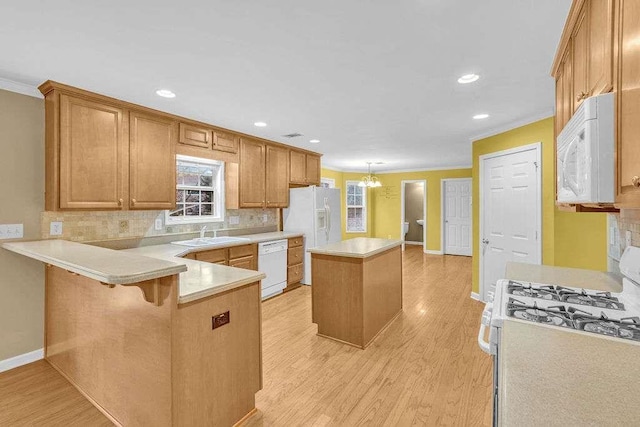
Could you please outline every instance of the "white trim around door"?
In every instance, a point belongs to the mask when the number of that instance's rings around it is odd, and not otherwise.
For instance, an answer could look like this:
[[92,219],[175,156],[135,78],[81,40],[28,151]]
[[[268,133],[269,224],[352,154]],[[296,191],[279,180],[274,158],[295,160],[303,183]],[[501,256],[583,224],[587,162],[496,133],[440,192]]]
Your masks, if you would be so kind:
[[484,191],[485,181],[484,177],[485,167],[485,161],[495,158],[535,150],[536,156],[536,172],[537,182],[536,191],[537,217],[536,224],[537,242],[536,255],[538,264],[542,264],[542,143],[538,142],[526,145],[479,156],[479,237],[478,241],[479,261],[479,296],[481,300],[486,301],[486,296],[483,271],[484,261],[484,256],[482,242],[484,238],[484,218],[483,214],[485,202],[484,199]]
[[[445,178],[441,179],[441,232],[440,251],[442,254],[446,254],[445,241],[445,228],[446,220],[445,216],[446,212],[446,194],[445,190],[447,182],[454,182],[469,181],[471,185],[471,192],[472,190],[472,180],[471,176],[466,178]],[[473,207],[471,204],[470,209],[471,215],[470,240],[472,243],[473,237],[473,219],[472,217]],[[470,257],[473,254],[469,254]],[[471,249],[472,252],[472,246]]]
[[410,183],[423,183],[423,209],[424,217],[423,236],[423,240],[422,244],[424,253],[427,253],[427,184],[427,180],[421,179],[423,180],[401,180],[401,201],[400,199],[401,206],[400,231],[400,239],[403,241],[402,246],[402,250],[405,251],[405,243],[404,239],[405,235],[404,231],[405,211],[405,184]]

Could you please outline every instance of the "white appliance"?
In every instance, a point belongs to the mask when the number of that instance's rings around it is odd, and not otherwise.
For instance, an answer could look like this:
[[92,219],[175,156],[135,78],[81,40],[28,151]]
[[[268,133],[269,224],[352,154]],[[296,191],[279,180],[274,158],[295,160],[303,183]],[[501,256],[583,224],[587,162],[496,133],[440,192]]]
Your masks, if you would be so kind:
[[[615,293],[594,291],[548,284],[542,284],[511,280],[499,280],[494,291],[489,291],[489,299],[482,315],[478,339],[479,348],[493,356],[494,396],[494,426],[500,424],[500,396],[506,396],[500,393],[499,384],[503,381],[500,360],[506,356],[502,350],[503,340],[511,340],[510,349],[517,348],[519,340],[530,341],[537,338],[528,336],[505,336],[504,331],[507,322],[524,322],[542,328],[553,328],[568,334],[581,334],[593,340],[592,346],[598,346],[598,340],[613,339],[626,344],[636,346],[640,357],[640,247],[627,247],[621,259],[620,270],[624,276],[622,293]],[[567,363],[567,372],[573,372],[577,376],[576,366],[570,357],[556,363]],[[614,366],[619,362],[613,353],[607,361],[608,366]],[[540,342],[540,348],[544,347],[545,343]],[[510,353],[512,359],[517,357]]]
[[608,93],[586,98],[557,137],[557,201],[563,203],[614,203],[614,93]]
[[264,273],[267,277],[261,281],[261,295],[263,299],[282,293],[287,284],[287,256],[288,242],[286,239],[260,243],[258,245],[258,270]]
[[340,189],[311,186],[300,188],[294,188],[290,190],[290,196],[289,207],[283,210],[283,231],[302,232],[305,236],[304,252],[305,256],[305,267],[304,276],[301,283],[311,285],[311,258],[306,249],[322,246],[342,240],[341,227],[341,193]]

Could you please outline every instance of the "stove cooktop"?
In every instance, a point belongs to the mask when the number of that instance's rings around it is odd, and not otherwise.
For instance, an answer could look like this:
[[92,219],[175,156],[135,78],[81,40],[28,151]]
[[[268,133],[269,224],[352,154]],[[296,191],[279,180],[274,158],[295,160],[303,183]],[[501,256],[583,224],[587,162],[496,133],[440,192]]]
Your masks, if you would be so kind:
[[588,292],[583,289],[581,290],[552,285],[534,285],[527,283],[513,281],[509,281],[507,288],[507,293],[516,296],[543,299],[542,300],[564,302],[570,304],[589,306],[597,308],[619,310],[624,311],[626,306],[616,297],[612,296],[610,292],[598,292],[594,291]]
[[[628,317],[612,318],[603,311],[597,313],[597,307],[583,309],[561,304],[557,305],[548,305],[540,308],[535,300],[531,303],[523,302],[511,296],[507,303],[507,315],[522,320],[579,330],[609,336],[632,340],[640,342],[640,317]],[[534,298],[530,295],[526,296]]]

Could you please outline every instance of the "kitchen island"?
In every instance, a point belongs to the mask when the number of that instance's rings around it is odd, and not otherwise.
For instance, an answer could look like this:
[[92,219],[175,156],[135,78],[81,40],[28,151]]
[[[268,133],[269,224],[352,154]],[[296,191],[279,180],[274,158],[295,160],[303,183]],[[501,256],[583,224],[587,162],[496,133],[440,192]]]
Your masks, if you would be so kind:
[[260,281],[265,277],[260,272],[172,257],[149,250],[137,251],[118,251],[61,240],[3,243],[4,248],[46,263],[45,332],[45,359],[116,425],[190,426],[195,425],[213,425],[230,426],[241,421],[255,412],[255,394],[262,386]]
[[364,349],[402,312],[402,264],[401,241],[397,240],[370,238],[355,238],[307,250],[311,253],[312,295],[312,321],[318,325],[318,335]]

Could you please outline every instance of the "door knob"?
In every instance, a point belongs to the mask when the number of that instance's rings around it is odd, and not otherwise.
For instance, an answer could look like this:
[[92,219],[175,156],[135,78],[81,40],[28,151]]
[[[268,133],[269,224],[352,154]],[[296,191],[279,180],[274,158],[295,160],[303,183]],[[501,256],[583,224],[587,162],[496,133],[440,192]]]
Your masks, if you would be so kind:
[[482,243],[485,244],[489,244],[489,240],[487,239],[482,239]]
[[632,184],[636,187],[640,187],[640,176],[636,176],[632,177]]

